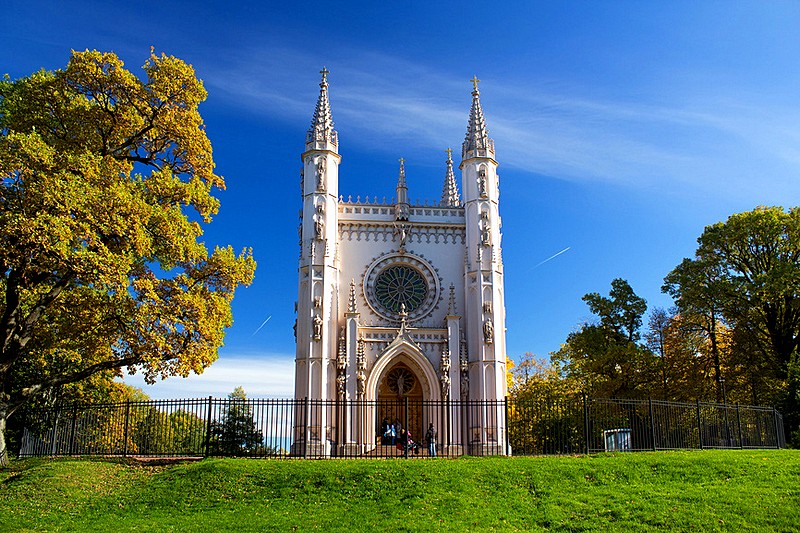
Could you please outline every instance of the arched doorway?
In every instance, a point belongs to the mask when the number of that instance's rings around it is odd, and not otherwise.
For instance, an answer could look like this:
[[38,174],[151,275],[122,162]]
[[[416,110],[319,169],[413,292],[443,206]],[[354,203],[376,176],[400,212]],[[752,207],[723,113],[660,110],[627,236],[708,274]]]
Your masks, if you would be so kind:
[[405,327],[401,325],[401,330],[393,342],[380,354],[367,379],[366,386],[366,400],[374,402],[375,410],[370,412],[365,420],[366,426],[364,435],[376,435],[378,444],[387,444],[381,439],[384,419],[389,423],[396,423],[398,428],[406,427],[406,420],[413,439],[417,442],[421,442],[428,423],[436,421],[433,407],[440,398],[440,389],[436,372],[430,362],[409,335]]
[[386,422],[393,424],[398,435],[401,427],[407,427],[411,432],[412,438],[417,441],[421,440],[424,421],[424,397],[422,383],[411,367],[403,362],[398,362],[388,367],[379,384],[377,393],[378,405],[378,422],[382,428]]

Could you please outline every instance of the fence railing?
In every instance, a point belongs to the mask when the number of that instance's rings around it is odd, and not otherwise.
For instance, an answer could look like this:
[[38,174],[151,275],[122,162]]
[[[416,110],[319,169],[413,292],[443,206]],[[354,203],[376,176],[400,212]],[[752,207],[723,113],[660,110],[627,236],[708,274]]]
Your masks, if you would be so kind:
[[[174,456],[325,457],[412,457],[474,455],[531,455],[704,448],[779,448],[785,446],[782,416],[775,409],[755,406],[577,397],[548,402],[508,399],[504,401],[329,401],[282,399],[208,399],[163,400],[95,405],[72,405],[36,410],[25,421],[20,456],[100,455],[105,456]],[[431,424],[437,433],[435,439],[426,439]]]

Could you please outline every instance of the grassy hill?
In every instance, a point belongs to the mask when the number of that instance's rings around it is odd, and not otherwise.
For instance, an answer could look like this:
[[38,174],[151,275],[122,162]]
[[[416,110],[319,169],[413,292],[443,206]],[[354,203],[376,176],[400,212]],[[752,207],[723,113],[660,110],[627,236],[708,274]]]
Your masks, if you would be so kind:
[[15,462],[10,469],[0,471],[0,531],[349,531],[638,531],[800,531],[800,452],[787,450],[642,453],[570,457],[466,458],[455,460],[338,460],[322,461],[219,459],[166,466],[157,466],[94,460],[28,460]]

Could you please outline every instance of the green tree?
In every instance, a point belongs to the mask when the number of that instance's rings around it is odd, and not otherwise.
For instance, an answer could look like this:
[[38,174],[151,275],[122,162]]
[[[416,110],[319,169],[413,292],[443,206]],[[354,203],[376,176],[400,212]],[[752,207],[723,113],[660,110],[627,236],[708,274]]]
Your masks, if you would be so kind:
[[73,52],[66,69],[0,82],[0,368],[0,465],[8,461],[4,435],[8,418],[30,400],[50,390],[104,373],[111,377],[122,369],[144,372],[147,380],[201,371],[215,360],[226,329],[232,322],[230,303],[237,286],[251,283],[255,266],[248,249],[237,255],[229,248],[217,248],[211,255],[200,240],[204,226],[218,210],[218,201],[211,192],[224,187],[223,178],[215,174],[211,148],[197,107],[207,93],[189,65],[173,57],[151,55],[144,65],[144,81],[133,75],[113,53]]
[[222,411],[221,419],[213,423],[211,429],[211,442],[216,452],[223,455],[235,456],[253,453],[263,446],[264,437],[261,431],[257,429],[251,405],[247,402],[246,393],[240,385],[234,389],[228,396],[228,401]]
[[699,334],[707,338],[714,371],[714,378],[716,385],[716,399],[719,403],[723,400],[722,381],[722,354],[720,348],[719,330],[724,327],[723,320],[722,299],[725,289],[724,275],[721,265],[712,261],[684,259],[678,266],[665,277],[662,290],[673,298],[681,316],[681,327],[688,335]]
[[644,346],[638,344],[643,316],[646,311],[646,301],[635,294],[629,284],[624,279],[615,279],[608,297],[601,296],[597,293],[589,293],[582,298],[598,318],[600,323],[584,325],[577,331],[570,334],[560,350],[551,354],[551,360],[563,369],[565,376],[580,383],[584,392],[598,396],[628,398],[635,397],[647,397],[650,391],[655,362],[652,353]]
[[699,245],[694,259],[687,259],[667,276],[665,288],[675,297],[679,306],[695,307],[706,312],[710,309],[718,310],[726,324],[733,329],[734,338],[739,348],[735,364],[766,370],[776,379],[783,382],[784,408],[790,430],[796,430],[800,424],[800,400],[795,392],[799,387],[792,381],[798,361],[798,345],[800,341],[800,209],[794,208],[787,211],[780,207],[759,207],[752,211],[731,215],[726,221],[707,226],[698,240]]

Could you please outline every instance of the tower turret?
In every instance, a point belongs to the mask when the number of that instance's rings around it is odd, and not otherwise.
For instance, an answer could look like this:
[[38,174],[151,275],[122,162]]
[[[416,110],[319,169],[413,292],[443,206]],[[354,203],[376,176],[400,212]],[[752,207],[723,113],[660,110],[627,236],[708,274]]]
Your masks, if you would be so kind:
[[328,93],[328,69],[322,68],[320,90],[309,129],[306,136],[305,150],[301,157],[303,162],[302,181],[303,206],[302,211],[298,302],[295,394],[296,398],[325,399],[335,396],[334,386],[337,367],[337,299],[338,267],[336,261],[338,234],[338,168],[341,158],[338,152],[338,136],[333,123]]
[[466,331],[468,336],[470,376],[470,396],[474,398],[504,398],[506,393],[505,369],[506,365],[504,299],[499,206],[499,192],[496,160],[493,141],[489,138],[481,104],[478,79],[473,77],[472,103],[467,131],[462,148],[462,189],[464,197],[467,248],[465,270]]

